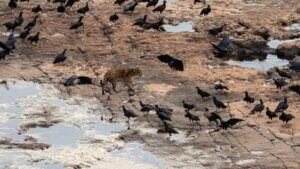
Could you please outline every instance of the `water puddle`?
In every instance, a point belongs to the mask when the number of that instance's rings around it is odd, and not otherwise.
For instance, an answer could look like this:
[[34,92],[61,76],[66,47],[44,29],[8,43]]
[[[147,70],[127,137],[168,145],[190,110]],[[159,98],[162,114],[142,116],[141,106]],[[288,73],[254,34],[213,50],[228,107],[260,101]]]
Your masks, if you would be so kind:
[[156,168],[160,169],[164,168],[164,164],[163,161],[162,161],[154,155],[149,152],[145,151],[141,149],[139,144],[135,143],[128,143],[122,149],[111,152],[111,155],[117,157],[119,157],[127,159],[136,163],[147,164],[154,166]]
[[93,134],[105,136],[108,136],[114,133],[118,133],[124,130],[127,130],[127,127],[124,125],[117,123],[108,123],[104,121],[102,121],[98,118],[92,118],[94,119],[89,119],[89,122],[92,127],[93,128],[94,128]]
[[64,169],[64,166],[61,164],[41,164],[36,166],[38,167],[36,168],[41,169]]
[[7,84],[4,84],[0,85],[0,91],[1,95],[0,100],[0,104],[9,104],[16,103],[18,100],[19,99],[26,97],[26,96],[38,94],[39,90],[40,91],[38,86],[36,84],[25,82],[17,82],[19,83],[13,82],[7,82]]
[[254,159],[248,159],[244,160],[241,160],[236,163],[236,164],[241,166],[246,165],[252,164],[256,162],[256,160]]
[[297,39],[283,40],[272,40],[268,42],[268,46],[271,48],[275,49],[279,47],[278,46],[282,44],[291,42],[300,41],[300,38],[295,38]]
[[[168,4],[169,3],[178,3],[178,0],[166,0]],[[162,4],[164,0],[159,0],[159,4]]]
[[251,151],[251,154],[259,156],[259,155],[263,155],[265,153],[262,151]]
[[14,142],[24,142],[25,137],[19,133],[17,129],[19,126],[19,120],[15,119],[10,119],[3,123],[0,123],[0,138],[1,140],[8,139]]
[[296,30],[300,31],[300,23],[297,23],[293,24],[284,28],[287,30]]
[[84,131],[72,126],[64,124],[59,124],[49,128],[35,128],[31,129],[28,133],[29,134],[38,140],[39,143],[44,143],[57,147],[67,146],[74,147],[72,148],[77,147],[77,142],[84,138]]
[[169,24],[162,25],[162,26],[166,32],[171,32],[175,33],[180,32],[195,32],[194,28],[193,30],[193,25],[189,22],[183,22],[179,24],[174,26],[172,25],[167,25]]
[[262,61],[258,60],[250,61],[238,61],[230,60],[226,62],[226,63],[230,65],[234,65],[248,68],[252,68],[260,70],[262,70],[266,71],[274,67],[278,67],[283,66],[288,64],[290,62],[287,60],[281,59],[279,58],[275,55],[268,54],[266,59]]

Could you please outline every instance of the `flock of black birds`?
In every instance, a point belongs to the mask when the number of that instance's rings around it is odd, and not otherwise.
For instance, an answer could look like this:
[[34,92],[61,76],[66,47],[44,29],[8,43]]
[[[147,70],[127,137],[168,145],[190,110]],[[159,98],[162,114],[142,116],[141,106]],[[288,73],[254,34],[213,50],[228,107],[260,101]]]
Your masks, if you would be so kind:
[[[197,93],[201,98],[202,100],[208,98],[212,98],[213,103],[217,110],[210,113],[208,108],[204,108],[204,115],[209,122],[214,122],[218,128],[226,130],[240,122],[244,121],[244,119],[236,118],[231,118],[227,120],[223,120],[219,114],[219,109],[228,109],[228,107],[220,100],[211,94],[203,90],[196,86]],[[279,117],[279,120],[286,124],[290,121],[296,117],[291,114],[284,113],[289,108],[287,97],[285,97],[283,101],[279,102],[277,106],[273,112],[269,107],[265,107],[264,103],[262,99],[258,100],[261,101],[253,107],[249,114],[262,113],[266,109],[265,115],[271,120],[274,118]],[[166,107],[161,107],[157,105],[146,104],[140,101],[141,112],[145,112],[149,113],[151,111],[156,111],[157,117],[161,120],[164,125],[165,132],[171,136],[171,134],[176,134],[179,132],[171,125],[165,121],[172,121],[172,117],[173,109],[165,108]],[[196,115],[190,112],[197,107],[193,104],[189,103],[183,100],[182,102],[182,106],[185,111],[184,117],[188,118],[189,121],[198,125],[199,127],[200,117]],[[124,116],[128,117],[128,124],[131,118],[138,117],[137,113],[127,108],[123,105],[122,107],[124,112]],[[252,104],[255,102],[255,98],[250,96],[246,90],[244,99],[242,100],[248,104]],[[214,88],[217,92],[220,90],[229,90],[227,86],[221,83],[216,83]],[[130,130],[130,124],[129,127]]]
[[[3,24],[8,31],[12,31],[5,42],[0,42],[0,47],[2,50],[0,53],[0,59],[5,59],[14,50],[17,39],[27,39],[30,44],[39,42],[40,36],[40,32],[37,32],[31,35],[31,30],[36,26],[39,12],[44,11],[39,4],[30,10],[37,15],[28,22],[20,32],[19,36],[13,35],[16,28],[21,27],[24,21],[23,12],[20,12],[19,16],[12,21]],[[237,118],[231,118],[227,120],[223,120],[218,114],[218,109],[227,109],[228,107],[220,100],[215,96],[204,90],[199,87],[196,87],[197,94],[202,98],[200,99],[212,98],[213,103],[217,109],[215,112],[209,112],[209,108],[204,108],[205,116],[209,122],[215,122],[217,127],[225,130],[244,120]],[[166,133],[169,133],[169,135],[179,133],[170,123],[166,121],[172,121],[172,116],[173,110],[162,106],[146,104],[140,101],[141,112],[146,112],[155,111],[158,118],[162,121]],[[295,117],[293,115],[284,113],[289,107],[287,98],[285,97],[283,101],[279,103],[274,112],[268,107],[266,107],[266,115],[271,119],[278,117],[278,113],[281,113],[278,118],[285,123],[287,123]],[[159,0],[135,0],[123,6],[123,12],[133,12],[139,3],[147,3],[146,7],[154,7],[153,12],[159,12],[161,15],[165,9],[167,4],[166,0],[161,5],[157,6]],[[144,15],[144,17],[136,19],[133,24],[134,25],[146,29],[160,29],[164,23],[162,16],[157,22],[147,22],[147,15]],[[157,57],[160,61],[168,64],[172,70],[184,71],[184,65],[182,61],[167,54],[165,54]],[[219,44],[214,44],[210,42],[215,51],[214,52],[215,55],[227,55],[230,42],[230,37],[224,37]],[[182,101],[182,105],[185,111],[184,117],[188,118],[190,122],[195,123],[199,126],[200,118],[191,112],[196,106],[193,104]],[[60,3],[57,7],[56,11],[60,13],[65,13],[67,9],[71,8],[78,0],[47,0],[48,3]],[[87,1],[85,6],[76,10],[77,13],[82,14],[77,21],[71,24],[69,28],[70,30],[79,28],[84,26],[83,22],[84,16],[89,10],[89,1]],[[85,76],[77,76],[73,75],[65,82],[65,86],[73,86],[76,84],[92,84],[92,79]],[[276,86],[279,89],[288,84],[283,78],[292,79],[292,75],[284,71],[277,68],[276,71],[281,78],[279,79],[273,79]],[[124,114],[128,119],[129,130],[130,128],[130,119],[139,116],[134,112],[123,105],[122,107]],[[250,114],[261,113],[265,108],[264,102],[260,98],[260,103],[254,106],[250,113]],[[57,64],[65,61],[67,58],[65,55],[68,49],[65,49],[55,57],[53,64]],[[224,25],[207,30],[211,35],[215,36],[222,32],[226,25]],[[12,9],[17,8],[18,4],[30,0],[10,0],[8,6]],[[246,91],[243,101],[249,104],[255,103],[255,99]],[[214,85],[214,89],[217,91],[229,90],[230,89],[221,82]],[[290,68],[296,71],[300,71],[300,63],[296,62],[291,62]],[[200,12],[200,15],[208,15],[211,11],[210,4]],[[118,11],[109,17],[111,22],[117,22],[119,18]],[[289,86],[289,89],[299,94],[300,95],[300,85]],[[115,3],[121,5],[126,1],[124,0],[116,0]],[[200,3],[205,3],[205,0],[195,0],[193,4]]]

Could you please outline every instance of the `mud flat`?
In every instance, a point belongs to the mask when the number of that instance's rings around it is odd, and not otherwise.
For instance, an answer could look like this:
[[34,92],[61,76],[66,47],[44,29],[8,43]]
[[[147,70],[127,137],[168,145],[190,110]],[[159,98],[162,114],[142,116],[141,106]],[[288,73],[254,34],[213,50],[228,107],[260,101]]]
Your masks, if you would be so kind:
[[[192,5],[193,1],[178,1],[168,4],[165,12],[161,15],[152,13],[150,8],[145,9],[145,4],[139,5],[133,14],[120,14],[118,23],[109,23],[109,16],[116,11],[122,11],[122,6],[112,5],[113,1],[96,0],[91,6],[91,11],[84,18],[85,28],[76,32],[67,30],[68,26],[80,17],[74,10],[84,5],[82,1],[64,15],[54,12],[56,5],[48,4],[45,11],[41,13],[38,23],[33,32],[41,31],[41,41],[36,45],[29,46],[26,42],[18,41],[15,52],[9,55],[7,59],[0,62],[0,79],[9,83],[1,87],[0,142],[0,167],[7,168],[119,168],[168,168],[290,168],[298,169],[300,165],[300,128],[299,121],[300,97],[286,88],[278,92],[272,81],[273,76],[266,72],[267,68],[246,67],[230,65],[221,59],[215,58],[209,41],[217,43],[225,36],[231,36],[245,42],[246,37],[254,37],[265,44],[272,39],[282,40],[299,38],[298,28],[286,29],[289,24],[299,22],[300,17],[296,10],[297,2],[288,0],[252,1],[247,2],[240,0],[216,1],[207,1],[212,7],[212,13],[205,17],[198,15],[204,4]],[[144,71],[144,77],[134,80],[135,96],[128,96],[127,89],[120,84],[121,92],[112,94],[109,101],[107,94],[103,96],[97,83],[109,68],[139,66]],[[216,129],[214,125],[209,124],[202,111],[205,106],[214,111],[215,107],[210,99],[202,101],[196,93],[195,86],[203,88],[229,105],[228,111],[220,111],[221,118],[237,117],[246,120],[235,128],[224,131],[209,132]],[[289,108],[286,112],[293,114],[296,118],[285,128],[277,118],[271,123],[265,115],[248,115],[253,105],[248,105],[241,101],[244,96],[244,91],[248,91],[257,100],[261,97],[272,110],[284,96],[288,96]],[[139,103],[140,99],[145,103],[162,105],[174,109],[171,123],[180,133],[168,139],[166,133],[157,133],[163,126],[153,111],[147,117],[141,113]],[[182,30],[173,32],[141,29],[132,25],[133,20],[149,14],[149,21],[157,21],[162,15],[166,25],[178,26],[182,23],[192,23],[191,31]],[[12,12],[1,0],[0,5],[0,23],[10,21],[22,10],[27,23],[34,16],[30,11],[35,1],[22,4]],[[193,113],[200,116],[201,128],[192,125],[184,117],[184,111],[181,104],[182,99],[195,103],[197,108]],[[168,54],[182,60],[185,66],[185,72],[171,71],[167,65],[158,61],[156,57],[162,54]],[[95,85],[79,85],[67,89],[62,83],[72,75],[84,75],[93,78]],[[124,103],[140,116],[132,122],[131,130],[127,130],[126,122],[121,107]],[[64,49],[68,49],[66,62],[58,65],[52,65],[53,57]],[[225,94],[214,91],[213,84],[220,80],[224,81],[230,90]],[[213,37],[207,33],[207,29],[225,24],[226,28],[220,35]],[[7,31],[1,26],[0,40],[7,38]],[[299,81],[299,73],[293,72],[294,82]],[[271,63],[268,67],[279,66]]]

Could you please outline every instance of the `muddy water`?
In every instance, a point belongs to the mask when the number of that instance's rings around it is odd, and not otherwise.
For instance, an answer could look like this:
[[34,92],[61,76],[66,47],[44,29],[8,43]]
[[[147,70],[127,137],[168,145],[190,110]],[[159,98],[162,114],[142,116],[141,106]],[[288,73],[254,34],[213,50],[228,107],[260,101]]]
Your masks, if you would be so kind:
[[10,148],[6,145],[0,143],[0,168],[38,168],[49,169],[72,168],[75,166],[98,168],[164,168],[164,164],[160,159],[149,152],[142,150],[141,145],[137,143],[125,143],[117,139],[120,132],[127,129],[126,125],[115,123],[109,123],[101,120],[101,117],[106,118],[107,116],[103,108],[96,99],[77,97],[67,97],[63,98],[60,94],[53,86],[47,85],[41,85],[19,81],[10,81],[5,85],[0,85],[0,91],[2,94],[0,101],[1,108],[0,115],[0,141],[8,140],[14,144],[27,144],[42,143],[50,145],[50,148],[44,150],[36,149],[31,150],[19,148]]

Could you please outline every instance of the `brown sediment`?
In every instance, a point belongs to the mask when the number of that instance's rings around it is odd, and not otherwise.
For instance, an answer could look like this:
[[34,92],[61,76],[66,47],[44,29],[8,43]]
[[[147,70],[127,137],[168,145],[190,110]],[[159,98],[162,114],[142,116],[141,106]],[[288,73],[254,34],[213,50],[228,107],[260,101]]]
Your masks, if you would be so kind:
[[16,143],[12,142],[9,140],[1,140],[0,142],[0,146],[3,148],[9,149],[13,149],[18,148],[16,149],[35,150],[42,150],[47,149],[51,146],[50,145],[42,143]]

